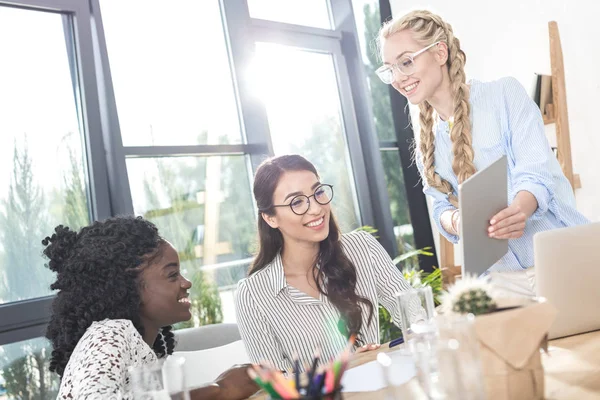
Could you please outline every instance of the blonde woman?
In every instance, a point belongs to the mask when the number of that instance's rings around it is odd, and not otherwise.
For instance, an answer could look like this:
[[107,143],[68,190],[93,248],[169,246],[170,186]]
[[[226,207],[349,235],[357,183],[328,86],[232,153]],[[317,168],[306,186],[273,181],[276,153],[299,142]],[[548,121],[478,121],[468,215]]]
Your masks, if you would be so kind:
[[507,156],[509,166],[508,177],[509,206],[491,218],[488,236],[499,239],[509,239],[509,252],[488,271],[521,271],[533,265],[533,236],[536,232],[562,227],[587,223],[587,219],[576,210],[573,192],[545,137],[542,118],[539,109],[515,78],[504,78],[492,82],[466,81],[464,68],[466,56],[453,32],[452,27],[439,16],[428,11],[418,10],[384,24],[378,38],[383,64],[376,72],[383,82],[390,84],[420,110],[419,122],[420,132],[415,158],[423,180],[424,192],[433,198],[433,217],[441,233],[454,243],[458,241],[459,223],[457,192],[459,184],[503,155]]

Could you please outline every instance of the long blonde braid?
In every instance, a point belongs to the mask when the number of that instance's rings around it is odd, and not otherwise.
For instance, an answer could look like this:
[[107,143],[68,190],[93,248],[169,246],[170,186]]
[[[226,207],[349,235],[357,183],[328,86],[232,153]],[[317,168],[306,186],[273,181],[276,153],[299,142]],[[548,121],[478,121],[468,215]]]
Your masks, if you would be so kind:
[[[378,40],[380,46],[383,41],[395,33],[408,29],[412,31],[416,40],[425,46],[438,41],[446,42],[448,49],[448,59],[447,63],[454,105],[454,123],[451,128],[450,136],[452,144],[453,159],[452,168],[460,184],[476,172],[472,142],[469,97],[469,89],[466,83],[464,68],[466,61],[466,54],[461,50],[459,40],[454,36],[451,26],[437,15],[425,10],[416,10],[398,19],[393,20],[385,24],[380,30]],[[425,101],[419,105],[420,111],[420,140],[419,147],[422,157],[424,176],[428,185],[448,195],[449,202],[458,207],[458,200],[453,193],[452,185],[435,172],[435,139],[433,131],[433,107]]]
[[421,153],[425,178],[429,186],[431,186],[445,193],[452,193],[452,187],[450,183],[442,178],[435,171],[434,165],[435,157],[434,158],[435,148],[433,130],[433,108],[428,102],[424,102],[419,105],[420,109],[420,135],[419,148]]

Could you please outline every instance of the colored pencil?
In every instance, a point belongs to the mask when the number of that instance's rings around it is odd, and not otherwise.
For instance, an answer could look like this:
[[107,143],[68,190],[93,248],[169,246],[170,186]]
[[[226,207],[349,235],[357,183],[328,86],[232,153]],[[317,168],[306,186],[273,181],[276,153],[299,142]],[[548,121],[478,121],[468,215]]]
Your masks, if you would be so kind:
[[268,362],[253,365],[248,370],[249,377],[273,399],[294,400],[306,396],[317,396],[331,393],[340,387],[343,374],[347,370],[352,353],[352,348],[356,339],[356,334],[349,337],[348,342],[343,350],[326,364],[318,366],[322,356],[320,348],[316,349],[310,364],[304,364],[305,368],[304,377],[306,378],[303,386],[303,374],[300,370],[301,361],[296,353],[292,355],[292,361],[293,377],[286,378],[280,369]]

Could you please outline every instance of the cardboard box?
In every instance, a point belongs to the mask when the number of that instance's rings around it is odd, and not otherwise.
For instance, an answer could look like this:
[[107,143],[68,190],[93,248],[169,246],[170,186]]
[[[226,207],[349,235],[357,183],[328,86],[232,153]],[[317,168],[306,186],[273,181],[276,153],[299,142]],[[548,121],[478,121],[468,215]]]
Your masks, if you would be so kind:
[[546,349],[547,341],[547,333],[557,314],[557,310],[543,299],[539,299],[529,305],[498,311],[488,314],[477,316],[475,320],[475,330],[480,346],[480,355],[488,400],[528,400],[544,398],[544,371],[542,366],[540,349]]

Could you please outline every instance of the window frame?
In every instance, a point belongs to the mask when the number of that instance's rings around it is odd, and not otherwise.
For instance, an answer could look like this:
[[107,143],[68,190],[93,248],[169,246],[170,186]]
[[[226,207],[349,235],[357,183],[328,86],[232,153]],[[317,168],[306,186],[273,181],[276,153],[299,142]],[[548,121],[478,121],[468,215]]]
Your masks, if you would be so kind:
[[[330,7],[335,28],[331,30],[250,18],[246,0],[219,0],[242,133],[243,143],[229,145],[123,146],[100,9],[99,0],[0,0],[0,7],[8,6],[38,11],[61,13],[65,15],[65,39],[72,48],[72,73],[81,94],[81,118],[89,192],[91,219],[103,219],[111,216],[134,214],[125,159],[132,157],[213,156],[245,155],[249,158],[247,173],[250,182],[260,162],[273,154],[266,109],[257,97],[252,94],[251,85],[243,75],[254,54],[254,41],[261,41],[294,46],[332,54],[337,75],[345,137],[354,176],[354,185],[361,223],[378,228],[379,240],[390,255],[395,256],[398,250],[394,234],[388,195],[380,150],[398,149],[400,155],[416,244],[418,248],[434,244],[426,203],[417,169],[411,166],[409,140],[414,136],[406,114],[401,112],[407,102],[397,93],[390,91],[397,142],[380,142],[377,137],[369,97],[366,72],[363,67],[351,0],[331,0]],[[0,305],[0,346],[43,336],[51,314],[51,305],[54,295]],[[389,16],[391,9],[388,0],[379,0],[381,16]],[[436,257],[421,258],[421,267],[429,272]]]
[[[10,7],[36,11],[59,13],[64,15],[63,22],[66,44],[73,46],[69,54],[71,67],[76,69],[71,72],[81,96],[80,121],[83,131],[82,139],[85,155],[84,159],[88,182],[88,196],[90,216],[94,219],[101,219],[109,217],[114,214],[108,194],[110,190],[109,182],[107,178],[107,160],[104,153],[104,141],[101,128],[101,117],[92,39],[92,18],[88,4],[78,0],[0,0],[0,7]],[[14,342],[27,340],[42,336],[51,314],[50,304],[55,296],[47,296],[15,302],[11,302],[0,305],[0,346]]]

